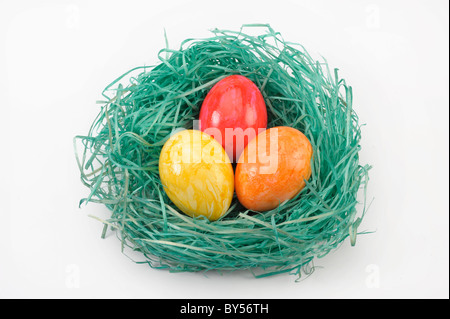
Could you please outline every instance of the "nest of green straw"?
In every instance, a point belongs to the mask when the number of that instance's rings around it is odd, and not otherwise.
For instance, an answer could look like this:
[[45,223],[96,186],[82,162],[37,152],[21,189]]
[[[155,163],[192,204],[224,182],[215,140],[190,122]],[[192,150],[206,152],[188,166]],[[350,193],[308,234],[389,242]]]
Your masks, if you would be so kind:
[[[265,276],[285,272],[299,275],[317,257],[322,257],[337,247],[349,236],[351,245],[355,244],[358,228],[366,209],[365,198],[359,201],[358,194],[368,180],[369,165],[359,165],[359,158],[361,131],[357,116],[352,108],[352,90],[343,79],[339,79],[337,70],[331,73],[325,60],[320,63],[314,60],[301,45],[287,42],[268,25],[264,25],[264,34],[250,35],[243,31],[255,26],[246,25],[239,31],[213,30],[210,38],[185,40],[178,50],[162,49],[158,55],[160,62],[153,66],[137,67],[124,74],[105,88],[103,105],[87,136],[75,136],[75,152],[83,183],[90,188],[90,194],[79,203],[92,202],[104,204],[111,211],[111,216],[104,220],[103,238],[108,226],[115,230],[123,246],[140,252],[143,261],[152,267],[181,271],[233,270],[248,269],[255,273],[257,268],[262,272],[255,276]],[[200,107],[207,93],[216,82],[231,74],[240,74],[249,78],[260,88],[267,106],[269,127],[286,126],[297,128],[309,138],[313,147],[312,175],[305,188],[294,198],[281,204],[277,209],[263,213],[246,210],[234,197],[229,211],[224,218],[214,222],[185,215],[174,206],[166,195],[159,179],[158,162],[161,149],[173,130],[180,128],[191,129],[198,118]]]

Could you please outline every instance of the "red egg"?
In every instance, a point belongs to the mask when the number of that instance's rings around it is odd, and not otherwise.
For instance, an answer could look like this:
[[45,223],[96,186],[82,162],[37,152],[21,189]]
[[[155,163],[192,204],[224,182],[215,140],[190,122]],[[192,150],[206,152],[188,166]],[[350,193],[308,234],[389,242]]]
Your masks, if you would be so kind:
[[235,162],[250,140],[254,138],[267,127],[267,112],[265,103],[262,95],[259,89],[252,81],[245,77],[240,75],[231,75],[217,82],[208,93],[201,107],[199,121],[200,130],[214,137],[224,148],[231,160]]

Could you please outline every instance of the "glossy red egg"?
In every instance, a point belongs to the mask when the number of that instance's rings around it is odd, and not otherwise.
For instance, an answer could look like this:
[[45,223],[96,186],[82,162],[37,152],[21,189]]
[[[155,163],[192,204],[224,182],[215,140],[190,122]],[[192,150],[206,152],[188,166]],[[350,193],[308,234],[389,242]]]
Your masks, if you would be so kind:
[[200,111],[199,124],[200,130],[212,136],[220,143],[227,153],[231,161],[236,162],[240,154],[250,141],[267,128],[267,114],[266,105],[262,95],[258,88],[252,81],[245,77],[240,75],[231,75],[217,82],[208,93],[204,100]]

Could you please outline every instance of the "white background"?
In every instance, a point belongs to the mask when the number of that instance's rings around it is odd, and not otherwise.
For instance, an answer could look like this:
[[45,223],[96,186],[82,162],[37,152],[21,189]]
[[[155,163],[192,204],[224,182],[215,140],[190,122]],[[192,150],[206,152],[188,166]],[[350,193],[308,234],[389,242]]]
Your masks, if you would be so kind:
[[[449,298],[449,78],[448,1],[234,1],[168,1],[1,1],[0,6],[0,165],[0,297],[7,298]],[[297,284],[294,276],[284,275],[255,280],[247,271],[228,274],[171,273],[136,264],[121,253],[119,242],[113,234],[104,240],[100,239],[102,224],[87,215],[108,216],[105,208],[95,203],[78,209],[78,201],[89,193],[80,181],[72,145],[73,136],[86,133],[99,108],[95,101],[101,98],[101,90],[119,75],[135,66],[156,63],[157,51],[165,46],[163,33],[166,28],[170,47],[176,48],[184,38],[210,36],[209,30],[215,27],[236,30],[244,23],[269,23],[287,40],[301,43],[316,57],[325,56],[332,68],[339,67],[341,74],[354,89],[354,107],[364,126],[360,162],[371,164],[368,198],[374,200],[360,228],[375,233],[358,237],[356,247],[351,247],[348,240],[337,250],[314,263],[318,267],[313,275]]]

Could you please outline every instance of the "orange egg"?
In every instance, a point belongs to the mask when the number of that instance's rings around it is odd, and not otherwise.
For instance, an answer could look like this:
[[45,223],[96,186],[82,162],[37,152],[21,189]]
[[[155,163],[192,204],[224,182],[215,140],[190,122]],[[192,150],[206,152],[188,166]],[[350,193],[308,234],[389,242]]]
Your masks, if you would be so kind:
[[311,144],[306,136],[300,131],[290,127],[281,126],[271,128],[261,133],[255,138],[249,142],[240,157],[235,171],[235,190],[240,203],[248,209],[258,211],[266,211],[276,208],[281,203],[294,197],[306,186],[305,181],[311,177],[311,162],[313,151]]

